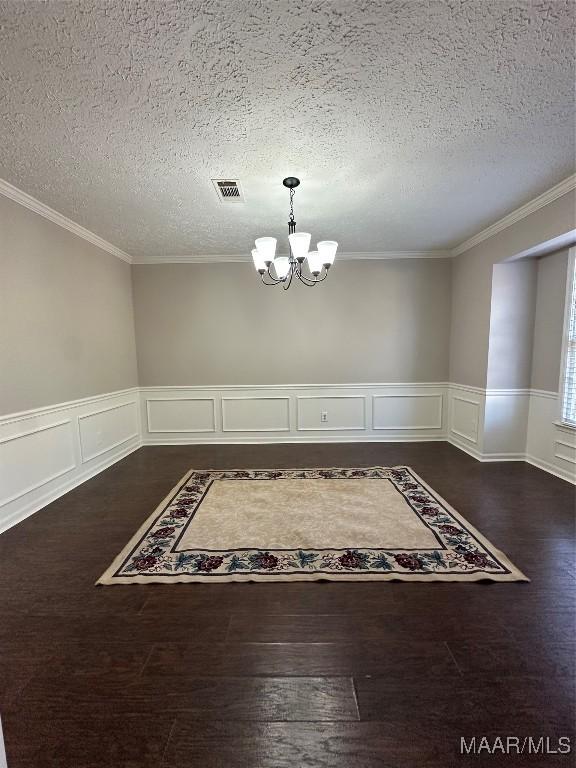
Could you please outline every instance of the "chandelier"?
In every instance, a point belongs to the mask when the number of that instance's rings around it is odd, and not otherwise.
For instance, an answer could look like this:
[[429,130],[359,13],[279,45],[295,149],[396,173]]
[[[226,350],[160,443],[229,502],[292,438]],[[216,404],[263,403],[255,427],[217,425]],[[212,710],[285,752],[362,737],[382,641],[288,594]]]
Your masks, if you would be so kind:
[[296,232],[296,223],[294,219],[293,202],[296,187],[300,185],[300,179],[293,177],[288,177],[283,180],[283,185],[289,189],[290,199],[290,211],[288,225],[289,255],[275,255],[277,242],[275,237],[262,237],[255,240],[256,248],[251,251],[255,267],[265,285],[275,285],[282,284],[284,290],[289,289],[294,276],[305,285],[311,287],[326,279],[328,272],[334,261],[338,244],[334,241],[322,241],[317,243],[317,250],[309,251],[311,233]]

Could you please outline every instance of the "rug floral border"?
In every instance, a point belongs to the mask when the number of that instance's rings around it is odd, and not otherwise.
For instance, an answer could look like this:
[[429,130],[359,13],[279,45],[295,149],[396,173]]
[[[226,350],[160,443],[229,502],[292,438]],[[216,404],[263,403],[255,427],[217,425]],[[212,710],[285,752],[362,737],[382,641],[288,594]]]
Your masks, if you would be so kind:
[[[98,582],[102,584],[184,581],[266,581],[383,579],[457,581],[487,579],[501,581],[524,581],[528,580],[511,562],[430,488],[408,467],[374,467],[368,468],[296,469],[284,470],[191,470],[164,500]],[[433,549],[290,549],[178,550],[178,544],[215,480],[254,480],[281,481],[285,479],[357,479],[362,478],[388,480],[438,541],[438,547]]]

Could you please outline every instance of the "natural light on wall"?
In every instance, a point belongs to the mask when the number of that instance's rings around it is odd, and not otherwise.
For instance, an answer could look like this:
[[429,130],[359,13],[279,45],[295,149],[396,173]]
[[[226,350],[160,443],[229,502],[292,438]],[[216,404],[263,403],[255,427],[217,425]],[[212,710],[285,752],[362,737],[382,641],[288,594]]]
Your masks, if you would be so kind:
[[562,395],[562,422],[572,426],[576,427],[576,283],[575,252],[574,248],[571,252],[569,275],[570,287],[568,293],[568,305],[566,309],[566,318],[564,348],[564,373]]

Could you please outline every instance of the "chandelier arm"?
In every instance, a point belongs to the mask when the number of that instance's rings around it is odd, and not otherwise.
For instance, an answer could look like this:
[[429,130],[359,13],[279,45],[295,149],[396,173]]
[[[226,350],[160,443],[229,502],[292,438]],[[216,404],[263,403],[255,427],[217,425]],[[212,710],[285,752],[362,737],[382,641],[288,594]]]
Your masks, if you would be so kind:
[[297,277],[304,285],[308,287],[312,287],[315,283],[314,281],[309,278],[304,274],[302,270],[301,265],[299,265],[297,273]]
[[309,285],[315,285],[320,282],[322,282],[326,279],[327,275],[325,274],[323,277],[319,278],[312,279],[308,278],[309,282],[304,284]]
[[327,278],[328,274],[328,270],[327,270],[324,268],[323,267],[324,272],[322,277],[319,277],[314,280],[315,283],[318,283],[323,281]]
[[323,276],[318,278],[310,277],[306,276],[303,272],[301,268],[300,269],[298,276],[302,283],[309,287],[314,285],[325,280],[328,274],[328,270],[323,266]]
[[288,290],[291,284],[294,272],[293,265],[290,265],[289,278],[287,275],[287,279],[284,280],[283,289],[284,290]]
[[[282,281],[273,277],[272,276],[269,271],[261,274],[261,280],[263,284],[267,286],[271,286],[276,285],[282,282]],[[265,280],[265,276],[266,276],[273,282],[266,282]]]

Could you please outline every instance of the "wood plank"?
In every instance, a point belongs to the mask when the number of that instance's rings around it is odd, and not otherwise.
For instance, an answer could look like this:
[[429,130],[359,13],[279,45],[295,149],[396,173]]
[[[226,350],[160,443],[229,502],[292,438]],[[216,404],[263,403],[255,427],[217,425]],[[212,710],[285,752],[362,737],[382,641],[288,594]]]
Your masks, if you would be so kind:
[[155,644],[143,672],[143,676],[184,678],[191,675],[205,674],[231,676],[241,675],[254,676],[327,676],[380,675],[399,680],[409,677],[439,677],[458,674],[458,668],[445,643],[423,641],[407,644],[402,642],[359,641],[355,643],[239,643],[217,644]]
[[232,615],[227,639],[231,642],[344,642],[348,639],[405,642],[425,638],[434,641],[446,641],[455,637],[463,639],[490,638],[497,640],[509,635],[509,629],[504,616],[486,616],[474,611],[466,611],[462,607],[463,615],[453,610],[436,613],[431,609],[421,614],[417,611],[410,613],[398,607],[393,611],[380,615],[367,614],[360,619],[351,614],[343,615],[272,615],[256,613]]
[[154,710],[163,713],[184,712],[196,719],[283,721],[346,721],[359,719],[352,679],[343,677],[240,677],[236,678],[216,677],[187,677],[179,681],[177,677],[159,678],[150,677],[134,680],[127,684],[123,675],[100,677],[63,677],[38,673],[26,686],[19,696],[18,707],[30,714],[36,712],[40,717],[63,712],[72,717],[88,718],[92,715],[121,714],[147,714]]
[[178,715],[166,752],[162,768],[188,768],[197,765],[207,768],[311,768],[433,768],[461,765],[465,768],[470,764],[457,762],[459,741],[455,738],[450,742],[443,741],[444,731],[432,733],[425,723],[418,729],[408,729],[384,722],[372,723],[239,723],[222,722],[200,723],[187,719],[185,715]]
[[95,714],[85,719],[66,717],[55,713],[48,718],[41,718],[33,713],[26,715],[9,713],[3,716],[7,752],[10,768],[160,768],[174,718],[163,714],[130,716],[122,714],[108,715]]

